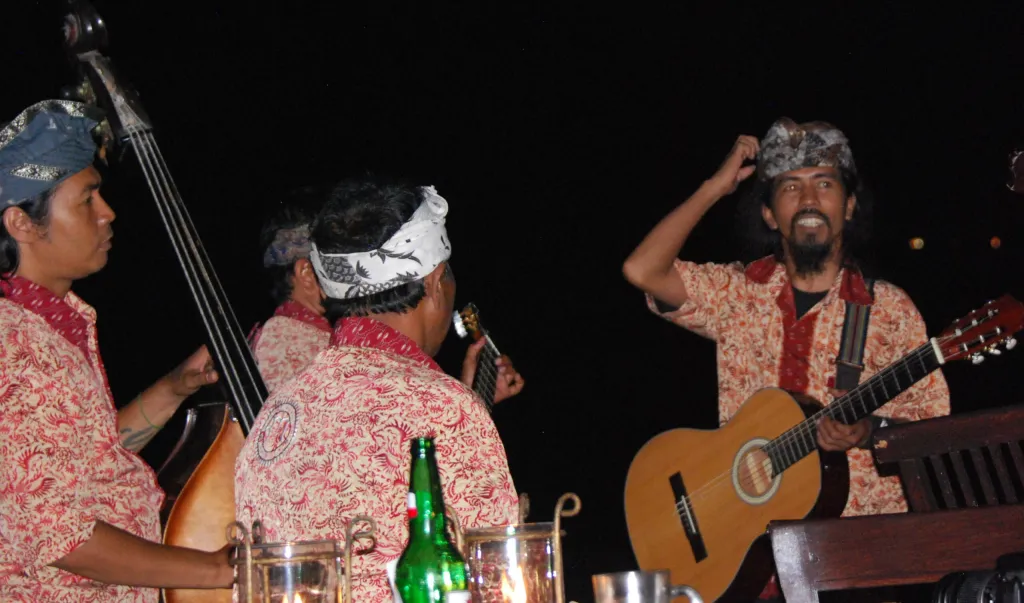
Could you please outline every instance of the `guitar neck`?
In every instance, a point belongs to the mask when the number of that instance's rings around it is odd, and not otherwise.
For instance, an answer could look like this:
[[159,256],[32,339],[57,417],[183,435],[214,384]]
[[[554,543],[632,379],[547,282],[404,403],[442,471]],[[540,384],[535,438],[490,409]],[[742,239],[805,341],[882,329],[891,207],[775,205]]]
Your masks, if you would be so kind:
[[487,341],[480,353],[476,372],[474,378],[473,390],[481,397],[488,412],[492,412],[494,404],[494,399],[497,385],[498,371],[495,361],[500,357],[500,353],[489,336],[484,334]]
[[774,474],[778,474],[808,455],[817,448],[817,423],[822,417],[826,416],[848,425],[856,423],[904,392],[938,368],[941,363],[935,346],[930,340],[897,362],[879,372],[812,416],[768,443],[764,448],[771,460]]

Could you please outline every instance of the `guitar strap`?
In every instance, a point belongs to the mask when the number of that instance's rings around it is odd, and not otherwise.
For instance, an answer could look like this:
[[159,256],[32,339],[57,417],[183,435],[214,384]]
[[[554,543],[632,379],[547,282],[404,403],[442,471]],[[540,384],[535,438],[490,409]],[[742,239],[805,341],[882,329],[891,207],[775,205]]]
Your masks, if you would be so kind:
[[[847,302],[845,319],[839,355],[836,361],[837,369],[835,381],[835,388],[839,390],[851,390],[859,384],[861,374],[864,368],[863,361],[864,349],[869,322],[871,306]],[[864,279],[868,292],[873,297],[874,279]]]

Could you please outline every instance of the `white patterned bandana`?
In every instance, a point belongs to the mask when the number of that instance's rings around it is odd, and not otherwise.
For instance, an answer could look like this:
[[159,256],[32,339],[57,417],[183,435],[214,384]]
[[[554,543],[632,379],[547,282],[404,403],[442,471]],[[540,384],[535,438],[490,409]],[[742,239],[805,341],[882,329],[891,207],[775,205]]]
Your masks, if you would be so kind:
[[421,188],[425,199],[405,224],[386,242],[378,249],[366,252],[332,254],[320,252],[314,242],[311,246],[310,260],[315,269],[320,284],[327,296],[336,299],[349,299],[363,297],[399,286],[406,283],[422,279],[452,255],[445,227],[445,217],[448,211],[447,201],[439,196],[433,186]]
[[827,122],[817,121],[799,124],[784,116],[775,122],[761,142],[757,163],[759,178],[763,180],[771,180],[785,172],[811,167],[826,167],[843,168],[856,174],[856,168],[847,138],[842,132]]

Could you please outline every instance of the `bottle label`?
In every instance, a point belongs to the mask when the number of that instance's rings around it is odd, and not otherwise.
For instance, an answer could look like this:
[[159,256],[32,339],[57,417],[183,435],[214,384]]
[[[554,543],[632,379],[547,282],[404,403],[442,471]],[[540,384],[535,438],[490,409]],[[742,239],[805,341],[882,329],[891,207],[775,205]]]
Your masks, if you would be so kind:
[[451,591],[445,594],[444,603],[471,603],[470,591],[463,591]]
[[407,501],[408,515],[410,519],[417,517],[418,513],[415,493],[409,492],[407,497]]

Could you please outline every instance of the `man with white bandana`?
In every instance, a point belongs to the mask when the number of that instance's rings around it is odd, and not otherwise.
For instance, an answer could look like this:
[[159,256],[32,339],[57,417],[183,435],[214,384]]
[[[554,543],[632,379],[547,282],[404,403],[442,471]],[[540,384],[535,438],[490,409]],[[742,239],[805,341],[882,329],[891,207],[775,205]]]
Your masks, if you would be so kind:
[[[249,338],[260,371],[268,390],[272,392],[303,369],[317,354],[328,346],[332,329],[324,315],[325,311],[321,302],[324,296],[309,258],[311,248],[310,229],[317,212],[323,204],[327,194],[316,187],[304,187],[292,192],[264,225],[261,234],[262,257],[271,296],[278,305],[273,315],[262,324],[254,327]],[[498,369],[494,399],[496,404],[522,391],[526,381],[515,370],[509,357],[503,354],[494,361]],[[460,379],[468,387],[472,387],[480,353],[487,341],[481,338],[467,348]]]
[[450,265],[451,246],[444,226],[449,204],[431,187],[417,187],[364,179],[345,181],[334,189],[313,225],[310,258],[325,296],[322,304],[333,327],[330,344],[304,370],[270,394],[236,462],[236,502],[238,519],[247,525],[261,520],[270,541],[343,539],[346,525],[355,515],[369,515],[379,523],[376,551],[354,558],[354,600],[371,603],[391,601],[385,565],[399,557],[407,539],[408,450],[411,437],[436,437],[439,467],[447,503],[464,528],[506,525],[517,521],[518,501],[499,434],[481,400],[464,384],[442,372],[434,360],[450,326],[456,285]]

